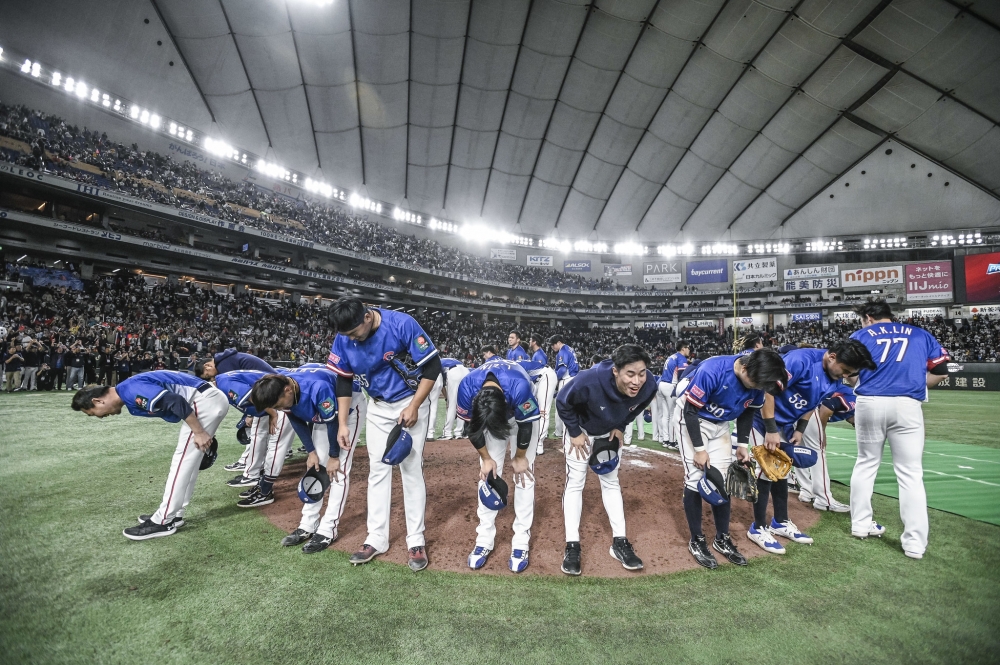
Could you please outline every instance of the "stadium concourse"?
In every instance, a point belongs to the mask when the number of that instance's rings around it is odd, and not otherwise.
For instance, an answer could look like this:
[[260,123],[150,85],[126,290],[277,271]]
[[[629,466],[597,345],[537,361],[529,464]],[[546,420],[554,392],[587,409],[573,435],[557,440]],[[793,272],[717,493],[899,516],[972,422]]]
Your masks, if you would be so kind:
[[9,663],[690,663],[988,663],[1000,649],[1000,190],[1000,4],[993,0],[61,0],[33,3],[0,3],[0,656]]

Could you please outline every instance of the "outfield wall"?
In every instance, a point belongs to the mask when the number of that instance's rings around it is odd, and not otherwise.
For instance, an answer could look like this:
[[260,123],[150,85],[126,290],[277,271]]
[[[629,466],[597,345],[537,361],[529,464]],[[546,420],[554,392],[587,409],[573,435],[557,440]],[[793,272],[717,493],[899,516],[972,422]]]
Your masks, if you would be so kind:
[[961,368],[958,372],[950,372],[947,379],[938,385],[937,389],[951,390],[986,391],[1000,391],[1000,363],[955,363]]

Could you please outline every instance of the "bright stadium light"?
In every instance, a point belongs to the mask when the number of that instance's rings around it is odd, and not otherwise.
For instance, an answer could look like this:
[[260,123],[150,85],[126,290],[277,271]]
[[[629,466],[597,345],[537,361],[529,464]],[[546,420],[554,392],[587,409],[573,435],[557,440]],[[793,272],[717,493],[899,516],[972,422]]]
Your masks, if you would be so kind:
[[40,76],[41,68],[39,62],[33,62],[30,73],[32,77],[37,78]]
[[57,87],[61,85],[62,75],[58,72],[53,72],[51,80],[52,85]]
[[26,59],[20,68],[20,72],[27,74],[30,72],[32,63],[29,59]]

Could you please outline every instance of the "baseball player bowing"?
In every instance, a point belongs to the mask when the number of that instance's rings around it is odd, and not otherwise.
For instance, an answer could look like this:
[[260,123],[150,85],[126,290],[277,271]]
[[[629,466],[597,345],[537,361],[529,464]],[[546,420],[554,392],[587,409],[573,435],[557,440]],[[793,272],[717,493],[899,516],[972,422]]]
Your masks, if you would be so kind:
[[[483,483],[491,476],[502,477],[505,457],[509,454],[514,475],[514,515],[512,551],[508,564],[510,571],[521,572],[528,567],[530,534],[534,508],[534,484],[533,467],[540,414],[529,375],[518,363],[494,358],[473,370],[464,378],[459,388],[457,410],[459,417],[469,422],[469,437],[481,458],[480,479]],[[467,559],[471,569],[483,568],[494,546],[497,511],[487,507],[477,500],[479,523],[475,548]]]
[[922,470],[924,435],[922,404],[927,398],[927,389],[935,386],[947,377],[949,354],[934,336],[920,327],[893,322],[890,306],[882,300],[870,300],[856,309],[864,327],[850,336],[869,349],[876,365],[874,369],[861,370],[855,392],[857,396],[855,422],[857,431],[858,457],[851,477],[851,502],[852,534],[857,537],[881,536],[886,529],[873,521],[871,498],[886,439],[890,447],[893,466],[898,483],[900,512],[904,527],[900,545],[907,557],[921,559],[927,547],[929,524]]
[[[441,360],[429,336],[411,316],[401,312],[366,307],[359,298],[341,297],[330,306],[330,319],[337,332],[327,363],[328,367],[338,374],[337,394],[340,407],[338,441],[342,447],[350,447],[349,411],[352,381],[356,376],[369,397],[366,425],[366,441],[370,464],[368,492],[368,536],[362,548],[351,556],[350,561],[355,565],[366,563],[389,549],[389,521],[391,502],[392,467],[382,461],[386,450],[388,437],[397,423],[406,428],[412,439],[412,450],[399,465],[402,481],[407,531],[408,565],[414,571],[424,570],[428,562],[425,549],[424,522],[426,492],[422,469],[422,453],[426,436],[429,409],[426,400],[441,372]],[[408,356],[416,368],[411,370],[403,362]]]
[[[683,498],[684,511],[691,533],[688,550],[699,564],[710,569],[717,568],[717,561],[709,550],[702,528],[702,495],[699,491],[699,484],[711,467],[717,469],[724,479],[733,456],[729,423],[735,419],[737,439],[736,457],[741,463],[750,460],[748,445],[755,412],[763,406],[766,394],[783,390],[787,375],[782,357],[771,349],[762,349],[745,356],[717,356],[704,360],[676,385],[675,419],[680,437],[679,448],[685,471]],[[734,544],[729,532],[731,505],[726,501],[711,503],[716,530],[713,548],[733,564],[746,565],[746,560]]]
[[[555,372],[557,379],[556,395],[579,373],[580,368],[573,348],[566,344],[562,335],[556,334],[549,338],[548,343],[556,355],[555,366]],[[555,434],[557,438],[563,438],[565,430],[557,408],[555,422]]]
[[[826,427],[829,422],[845,421],[854,426],[856,397],[850,385],[838,385],[835,392],[824,400],[814,413],[802,435],[802,444],[817,452],[817,464],[807,468],[794,468],[793,472],[800,487],[798,498],[802,503],[810,503],[816,510],[844,513],[850,512],[850,506],[834,499],[831,492],[830,478],[826,456]],[[849,377],[845,377],[844,382],[853,381]]]
[[528,373],[536,375],[534,383],[534,394],[541,413],[539,424],[536,448],[536,455],[544,455],[544,441],[548,436],[550,417],[557,382],[557,378],[554,370],[548,366],[548,357],[544,350],[545,341],[540,334],[531,334],[529,344],[532,362],[537,363],[538,369]]
[[[250,398],[256,409],[271,408],[286,411],[289,422],[308,452],[306,467],[318,469],[324,465],[330,480],[327,509],[320,521],[322,502],[304,503],[299,527],[281,541],[283,546],[292,546],[309,539],[302,552],[313,553],[324,550],[337,538],[339,522],[345,508],[354,449],[359,435],[359,420],[357,416],[357,404],[362,401],[360,391],[351,401],[347,409],[356,413],[349,414],[347,426],[351,428],[346,446],[339,445],[337,436],[338,422],[337,376],[323,367],[302,369],[264,376],[254,385]],[[258,495],[249,497],[251,501],[255,499],[262,504],[269,496],[272,502],[271,483],[262,478]]]
[[120,414],[124,406],[131,415],[143,417],[156,417],[172,423],[182,422],[161,503],[152,515],[140,515],[140,525],[124,529],[123,534],[131,540],[141,540],[172,535],[184,523],[183,515],[193,493],[197,476],[206,453],[212,455],[212,462],[217,453],[211,450],[214,434],[228,412],[229,404],[224,394],[212,385],[192,375],[176,371],[160,370],[139,374],[114,386],[94,385],[85,387],[76,392],[72,401],[72,409],[99,418]]
[[[233,468],[242,472],[228,481],[227,485],[234,487],[246,487],[256,485],[261,475],[270,439],[279,429],[279,420],[284,418],[275,412],[260,414],[255,412],[244,420],[249,441],[237,463],[225,466],[227,470]],[[256,371],[265,374],[277,371],[265,361],[253,355],[239,352],[231,348],[206,359],[200,360],[195,366],[194,374],[206,381],[214,381],[217,375],[242,370]],[[248,398],[249,391],[244,382],[237,382],[238,386],[220,387],[235,408],[246,414],[247,399],[242,407],[235,403],[229,389],[236,388],[239,399]]]
[[[577,374],[575,378],[560,389],[556,404],[559,415],[566,427],[563,442],[566,465],[566,482],[563,499],[566,542],[562,571],[570,575],[579,575],[581,571],[581,549],[579,529],[583,505],[583,491],[595,439],[607,439],[620,445],[624,428],[654,400],[657,387],[647,367],[651,362],[648,353],[638,345],[626,344],[615,349],[611,358]],[[627,539],[623,500],[618,476],[620,467],[615,465],[613,469],[599,475],[604,506],[612,529],[613,540],[610,552],[627,570],[639,570],[644,566]]]
[[441,358],[443,378],[444,376],[447,405],[446,417],[441,438],[445,440],[460,438],[462,425],[457,416],[457,397],[460,384],[470,370],[457,359],[447,358]]
[[260,492],[261,483],[266,483],[265,487],[270,488],[281,472],[287,451],[290,447],[294,433],[285,413],[270,409],[260,415],[250,400],[251,391],[256,382],[268,374],[275,373],[252,370],[238,370],[215,375],[213,382],[226,396],[231,406],[237,409],[251,422],[248,447],[256,448],[249,468],[251,473],[256,469],[256,474],[250,478],[240,475],[226,483],[231,486],[247,485],[252,488],[242,491],[236,506],[243,508],[257,507],[273,503],[272,491]]
[[[828,349],[801,348],[790,351],[783,356],[788,378],[784,391],[778,395],[766,394],[763,408],[755,413],[751,439],[754,446],[763,445],[771,451],[783,444],[799,445],[816,408],[838,388],[842,377],[856,375],[859,370],[874,368],[870,352],[861,343],[848,339],[836,343]],[[773,536],[779,536],[800,543],[811,544],[813,539],[800,531],[788,516],[788,477],[772,481],[766,478],[762,470],[757,474],[758,498],[754,506],[754,520],[748,531],[748,538],[768,553],[784,554],[784,548]],[[769,523],[766,519],[768,497],[773,497],[774,515]]]

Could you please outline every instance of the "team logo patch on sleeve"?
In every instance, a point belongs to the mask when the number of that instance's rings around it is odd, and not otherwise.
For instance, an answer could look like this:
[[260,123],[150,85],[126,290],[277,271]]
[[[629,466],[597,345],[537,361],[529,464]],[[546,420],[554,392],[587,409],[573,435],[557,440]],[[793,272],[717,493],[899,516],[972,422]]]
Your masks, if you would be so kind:
[[136,406],[143,410],[148,410],[149,406],[149,399],[141,395],[137,395],[134,401],[135,401]]
[[238,394],[233,390],[229,390],[227,393],[228,398],[232,401],[234,402],[238,401]]
[[331,352],[328,356],[327,362],[334,365],[339,364],[341,360],[339,356]]
[[522,415],[526,415],[532,411],[537,408],[534,399],[529,399],[518,407]]
[[468,415],[468,410],[460,406],[456,406],[456,410],[459,415]]
[[429,350],[430,343],[426,337],[422,335],[418,335],[415,341],[417,347],[421,352]]
[[690,392],[698,398],[701,399],[705,397],[705,393],[703,389],[696,385],[690,387]]
[[330,399],[324,399],[319,403],[318,407],[320,412],[324,417],[332,416],[336,409],[336,405],[334,401]]

